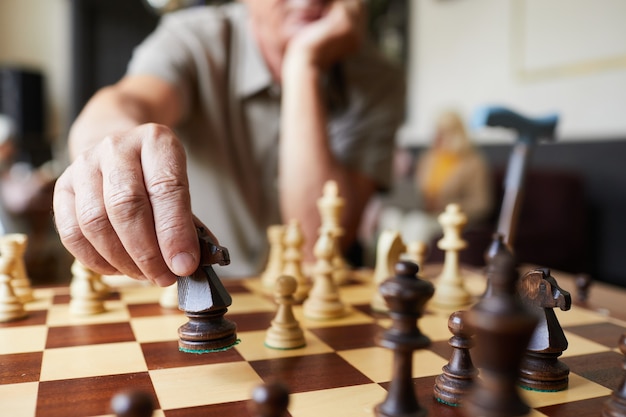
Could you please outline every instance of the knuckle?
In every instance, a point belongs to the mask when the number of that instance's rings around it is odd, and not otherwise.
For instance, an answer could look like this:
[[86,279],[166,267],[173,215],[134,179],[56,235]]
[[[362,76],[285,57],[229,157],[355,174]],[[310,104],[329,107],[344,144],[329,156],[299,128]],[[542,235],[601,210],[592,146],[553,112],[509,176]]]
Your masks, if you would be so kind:
[[144,142],[152,143],[150,144],[158,148],[166,148],[170,152],[173,150],[182,150],[182,146],[176,135],[174,133],[169,127],[161,124],[153,123],[148,123],[139,127],[139,135]]
[[59,237],[64,246],[69,247],[75,247],[81,245],[84,240],[84,236],[80,228],[78,225],[66,226],[60,225],[57,221],[56,226],[56,230]]
[[77,219],[80,229],[90,233],[99,233],[109,229],[109,221],[106,212],[103,208],[96,206],[91,206],[89,207],[85,207],[77,213]]
[[190,222],[189,217],[184,217],[177,213],[172,213],[170,210],[170,213],[166,212],[159,216],[159,220],[156,225],[157,234],[160,236],[168,236],[164,243],[166,244],[171,242],[171,238],[173,238],[184,235]]
[[98,145],[104,152],[111,153],[115,153],[115,150],[120,148],[124,142],[122,137],[119,135],[112,134],[106,136],[102,139]]
[[142,194],[125,189],[115,189],[106,200],[107,212],[112,219],[123,222],[127,222],[132,220],[149,208],[146,199]]
[[176,175],[172,172],[159,172],[152,177],[146,179],[146,183],[148,194],[149,196],[161,199],[168,200],[179,198],[187,193],[188,186],[186,180],[180,176]]
[[78,154],[70,166],[71,170],[71,174],[67,174],[75,178],[81,174],[79,173],[88,173],[93,172],[99,170],[98,163],[96,159],[97,152],[88,151]]
[[148,203],[146,197],[142,179],[140,174],[133,170],[116,169],[107,174],[107,181],[108,185],[104,191],[105,204],[108,215],[114,220],[123,221],[131,220],[146,209]]

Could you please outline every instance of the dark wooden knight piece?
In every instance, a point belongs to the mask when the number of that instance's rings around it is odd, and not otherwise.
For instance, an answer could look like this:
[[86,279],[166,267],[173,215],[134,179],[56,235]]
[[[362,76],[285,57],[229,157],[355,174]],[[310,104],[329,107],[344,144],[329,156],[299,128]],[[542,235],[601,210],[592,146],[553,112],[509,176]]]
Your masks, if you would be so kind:
[[541,268],[529,271],[523,275],[518,283],[518,292],[523,302],[538,313],[539,321],[534,331],[521,364],[520,384],[523,388],[538,391],[560,391],[568,388],[569,367],[557,358],[568,348],[568,342],[554,311],[555,306],[564,311],[571,309],[571,297],[568,292],[559,287],[555,279],[551,274],[549,269]]
[[202,227],[197,227],[201,252],[201,258],[199,266],[192,276],[178,277],[178,287],[179,309],[183,311],[190,320],[178,329],[180,350],[192,353],[202,353],[223,350],[233,346],[237,343],[236,326],[233,322],[223,317],[233,300],[211,266],[215,264],[226,265],[230,263],[228,250],[214,243],[211,235]]

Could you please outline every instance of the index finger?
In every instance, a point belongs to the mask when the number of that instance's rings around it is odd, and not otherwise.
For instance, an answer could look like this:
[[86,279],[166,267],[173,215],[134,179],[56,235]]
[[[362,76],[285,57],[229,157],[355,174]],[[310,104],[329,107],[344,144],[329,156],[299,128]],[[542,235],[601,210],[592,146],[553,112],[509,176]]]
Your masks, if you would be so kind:
[[191,275],[196,269],[199,258],[198,239],[192,219],[184,150],[172,131],[164,126],[151,124],[141,126],[122,139],[106,141],[102,151],[109,156],[101,158],[103,177],[103,195],[109,220],[125,249],[144,276],[160,285],[170,285],[179,276]]
[[[176,276],[190,276],[197,268],[199,261],[199,250],[197,233],[191,206],[191,201],[187,176],[185,150],[179,141],[172,135],[167,135],[163,138],[148,141],[142,148],[141,156],[145,186],[151,203],[157,240],[163,257],[169,268]],[[154,160],[158,163],[149,163]]]

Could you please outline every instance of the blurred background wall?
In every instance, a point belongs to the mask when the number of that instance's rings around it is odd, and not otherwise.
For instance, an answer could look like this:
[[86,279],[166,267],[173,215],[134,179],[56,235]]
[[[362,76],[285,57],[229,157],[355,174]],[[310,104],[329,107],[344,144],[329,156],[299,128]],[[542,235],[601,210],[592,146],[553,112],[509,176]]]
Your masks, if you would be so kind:
[[1,0],[0,5],[0,65],[13,68],[22,68],[41,72],[43,77],[45,109],[45,123],[47,135],[52,141],[61,141],[65,134],[70,121],[68,113],[71,84],[71,43],[70,0]]
[[[434,117],[441,109],[455,107],[469,117],[476,106],[488,103],[508,104],[533,115],[557,110],[562,116],[559,137],[564,140],[622,139],[626,130],[626,118],[622,116],[626,105],[626,34],[626,2],[620,0],[415,0],[407,2],[408,36],[405,40],[409,53],[407,65],[410,82],[408,100],[410,105],[406,125],[400,136],[401,143],[418,144],[427,142]],[[130,46],[150,28],[150,14],[140,0],[1,0],[0,5],[0,64],[41,70],[44,75],[47,129],[51,137],[61,141],[72,118],[73,77],[84,75],[72,73],[73,46],[82,42],[81,52],[98,57],[95,47],[104,48],[105,42],[98,43],[102,34],[84,39],[72,39],[73,26],[82,22],[105,26],[108,17],[112,33],[117,29],[117,38],[126,37],[127,42],[118,43],[119,61],[126,60]],[[484,143],[505,140],[506,133],[477,133],[477,140]],[[139,23],[136,15],[127,11],[143,9],[144,16]],[[76,12],[82,8],[82,18],[76,19]],[[119,63],[109,59],[110,64],[119,68]],[[134,32],[126,27],[135,24]]]
[[[410,113],[402,139],[410,143],[423,142],[428,137],[432,122],[441,109],[454,107],[469,117],[476,106],[486,103],[500,103],[510,105],[532,115],[555,111],[561,114],[559,140],[623,139],[626,131],[626,24],[626,2],[617,0],[418,0],[411,2],[410,72],[411,84],[409,93]],[[486,142],[492,139],[502,139],[502,134],[477,132],[479,142]]]

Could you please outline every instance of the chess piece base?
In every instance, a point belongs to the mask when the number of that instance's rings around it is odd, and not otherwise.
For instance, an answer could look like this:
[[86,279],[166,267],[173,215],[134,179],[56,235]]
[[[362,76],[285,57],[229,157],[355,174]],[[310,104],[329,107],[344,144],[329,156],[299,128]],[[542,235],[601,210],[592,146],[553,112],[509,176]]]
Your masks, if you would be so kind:
[[469,305],[471,303],[472,299],[471,295],[465,288],[452,285],[447,285],[441,282],[436,287],[435,293],[433,298],[432,303],[438,306],[446,308],[457,308]]
[[[459,406],[463,397],[465,396],[472,386],[472,381],[470,378],[464,379],[450,377],[444,373],[436,377],[433,390],[436,400],[444,404],[452,406]],[[444,366],[444,372],[446,370]]]
[[568,386],[569,367],[557,359],[560,354],[538,353],[527,353],[522,361],[519,384],[522,388],[535,391],[548,392],[553,392],[565,390]]
[[189,322],[179,327],[178,331],[179,339],[179,350],[192,353],[202,353],[227,349],[237,344],[236,324],[229,320],[223,317],[227,310],[226,308],[219,309],[196,313],[186,312]]
[[314,320],[329,320],[344,317],[347,313],[347,311],[344,304],[339,301],[330,301],[324,302],[309,298],[303,304],[303,312],[305,317]]
[[306,341],[302,332],[299,328],[296,331],[294,328],[293,334],[283,334],[285,331],[276,331],[270,328],[267,333],[264,345],[270,348],[286,350],[302,348],[306,345]]
[[0,312],[0,323],[10,322],[11,321],[18,320],[27,316],[26,311],[18,306],[18,307],[10,310],[4,309]]
[[69,310],[72,315],[79,316],[85,316],[94,315],[102,313],[106,311],[104,304],[100,299],[87,300],[71,299],[69,306]]

